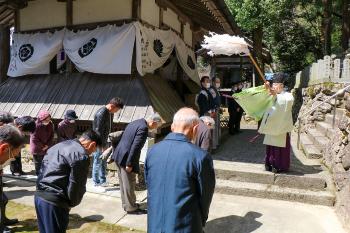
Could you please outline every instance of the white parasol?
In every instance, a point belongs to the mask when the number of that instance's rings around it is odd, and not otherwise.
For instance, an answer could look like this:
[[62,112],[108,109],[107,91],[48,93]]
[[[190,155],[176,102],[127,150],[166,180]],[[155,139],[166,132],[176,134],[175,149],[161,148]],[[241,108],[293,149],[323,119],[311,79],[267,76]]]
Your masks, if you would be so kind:
[[218,55],[225,55],[230,56],[235,54],[240,56],[247,55],[250,59],[254,65],[263,81],[266,82],[263,74],[260,68],[251,54],[249,48],[250,47],[243,37],[235,36],[231,36],[227,34],[217,34],[210,31],[209,36],[204,36],[204,41],[202,47],[210,51],[207,53],[211,56]]

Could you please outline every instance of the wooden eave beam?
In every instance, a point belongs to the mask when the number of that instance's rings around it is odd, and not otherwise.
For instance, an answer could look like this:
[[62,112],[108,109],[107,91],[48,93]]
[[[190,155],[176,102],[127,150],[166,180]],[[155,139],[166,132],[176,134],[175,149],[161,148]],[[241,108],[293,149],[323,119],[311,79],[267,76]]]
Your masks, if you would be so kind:
[[169,8],[175,12],[179,17],[180,19],[181,17],[180,22],[186,22],[190,24],[191,25],[193,25],[193,21],[186,15],[174,4],[171,1],[167,0],[155,0],[157,5],[162,8],[164,9]]
[[225,31],[230,34],[234,34],[234,32],[229,23],[226,19],[226,18],[218,8],[214,2],[212,1],[214,0],[201,0],[208,8],[215,18],[222,26]]
[[13,14],[14,12],[13,11],[8,9],[8,10],[5,11],[0,14],[0,19],[1,21],[7,18]]
[[5,25],[9,24],[9,20],[10,22],[14,17],[14,12],[11,12],[11,13],[0,21],[0,24],[5,24],[3,25],[7,24]]

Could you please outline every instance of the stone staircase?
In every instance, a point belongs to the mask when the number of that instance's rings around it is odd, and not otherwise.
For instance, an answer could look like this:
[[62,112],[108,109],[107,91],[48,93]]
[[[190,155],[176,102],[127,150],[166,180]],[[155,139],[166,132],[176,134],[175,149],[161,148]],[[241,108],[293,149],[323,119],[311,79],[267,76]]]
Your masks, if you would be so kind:
[[296,172],[292,172],[289,174],[275,174],[265,171],[263,164],[252,164],[236,162],[221,161],[215,160],[214,165],[216,172],[216,177],[217,181],[216,186],[216,192],[224,194],[246,196],[270,199],[274,199],[312,204],[318,205],[333,206],[335,201],[335,196],[328,188],[327,182],[322,171],[320,173],[308,174],[304,174]]
[[[326,148],[331,138],[335,134],[335,130],[332,125],[333,125],[333,113],[325,115],[325,121],[321,122],[316,122],[316,127],[314,128],[308,129],[305,133],[301,134],[300,139],[300,144],[307,158],[312,159],[318,159],[322,158],[322,153]],[[345,109],[336,109],[335,128],[337,124],[338,126],[339,121],[345,112]]]

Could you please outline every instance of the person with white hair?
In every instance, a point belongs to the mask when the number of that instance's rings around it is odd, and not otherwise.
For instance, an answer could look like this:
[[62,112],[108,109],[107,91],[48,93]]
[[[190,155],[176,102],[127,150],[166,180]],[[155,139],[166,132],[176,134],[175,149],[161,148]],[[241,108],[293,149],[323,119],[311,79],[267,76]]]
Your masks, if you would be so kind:
[[214,119],[208,116],[201,116],[200,119],[197,132],[196,138],[194,142],[194,144],[201,148],[202,149],[209,152],[211,151],[212,139],[212,131],[215,127],[215,123]]
[[118,168],[118,173],[121,195],[123,209],[129,214],[144,214],[147,212],[139,208],[139,206],[136,202],[135,188],[136,182],[136,174],[140,172],[139,161],[141,151],[146,141],[148,135],[148,131],[156,129],[161,126],[162,122],[161,118],[158,113],[155,113],[146,119],[142,118],[143,119],[136,120],[128,124],[124,131],[118,144],[112,155],[111,159],[115,162]]
[[172,127],[172,133],[168,134],[164,140],[154,145],[147,154],[145,166],[145,175],[148,193],[147,197],[148,213],[148,228],[147,232],[167,232],[178,233],[183,232],[202,233],[208,217],[209,209],[214,191],[215,185],[215,176],[212,159],[208,152],[191,143],[196,137],[199,122],[200,122],[197,112],[190,108],[182,108],[174,115]]

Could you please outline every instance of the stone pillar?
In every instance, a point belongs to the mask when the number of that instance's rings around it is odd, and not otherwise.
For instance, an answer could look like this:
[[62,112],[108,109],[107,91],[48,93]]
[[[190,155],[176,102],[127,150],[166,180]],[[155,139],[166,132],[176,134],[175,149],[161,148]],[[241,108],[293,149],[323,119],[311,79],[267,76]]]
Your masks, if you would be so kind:
[[10,29],[8,26],[0,25],[0,83],[4,82],[7,78],[7,73],[10,61]]
[[343,64],[342,79],[345,79],[342,81],[350,80],[350,76],[349,78],[350,72],[350,61],[347,57],[345,60],[344,58]]
[[340,59],[335,59],[334,62],[334,69],[333,78],[336,80],[340,78],[340,71],[341,63]]
[[331,57],[329,56],[325,56],[324,59],[324,66],[323,79],[330,79],[331,73]]

